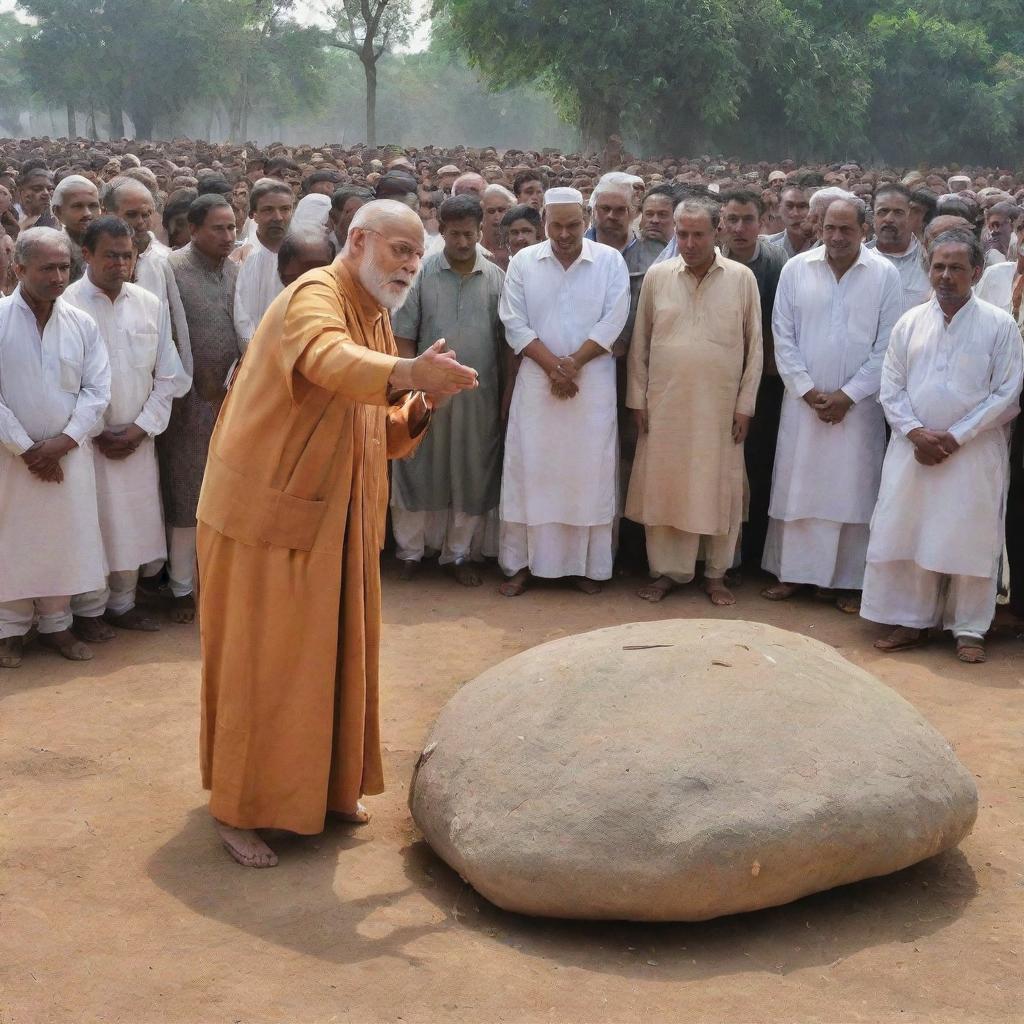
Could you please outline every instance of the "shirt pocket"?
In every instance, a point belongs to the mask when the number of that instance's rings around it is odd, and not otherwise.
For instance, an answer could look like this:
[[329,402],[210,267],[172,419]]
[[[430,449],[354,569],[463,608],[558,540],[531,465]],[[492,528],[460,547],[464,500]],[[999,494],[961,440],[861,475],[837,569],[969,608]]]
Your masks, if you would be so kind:
[[156,331],[145,330],[132,332],[129,336],[129,362],[133,368],[146,370],[152,372],[155,366],[158,343],[158,335]]
[[59,360],[59,387],[61,391],[77,395],[80,391],[83,371],[83,361],[72,356],[60,355]]

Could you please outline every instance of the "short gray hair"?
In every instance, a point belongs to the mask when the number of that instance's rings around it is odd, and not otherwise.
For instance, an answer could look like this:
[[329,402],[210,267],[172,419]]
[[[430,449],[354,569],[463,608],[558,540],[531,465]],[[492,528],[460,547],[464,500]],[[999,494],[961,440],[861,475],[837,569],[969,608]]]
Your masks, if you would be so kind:
[[968,250],[971,266],[975,268],[982,267],[985,259],[982,247],[978,239],[972,231],[954,228],[940,232],[928,245],[929,265],[938,246],[949,244],[964,245]]
[[513,193],[502,185],[497,183],[492,183],[487,186],[481,194],[481,198],[483,199],[496,195],[500,196],[514,206],[517,201]]
[[121,175],[112,179],[101,192],[101,204],[104,211],[108,213],[116,213],[119,202],[121,196],[130,192],[134,189],[146,193],[149,199],[155,206],[155,201],[151,191],[144,182],[137,178]]
[[67,175],[54,188],[51,199],[51,206],[55,208],[60,207],[67,193],[76,189],[87,188],[95,190],[98,195],[98,190],[93,182],[81,175]]
[[684,198],[676,205],[673,215],[673,221],[676,222],[682,213],[703,214],[708,216],[712,229],[716,231],[719,226],[721,213],[721,204],[712,199],[701,196],[690,196]]
[[15,263],[25,267],[39,248],[52,245],[58,245],[70,256],[71,251],[69,239],[64,232],[48,227],[32,227],[20,232],[16,241],[13,255]]

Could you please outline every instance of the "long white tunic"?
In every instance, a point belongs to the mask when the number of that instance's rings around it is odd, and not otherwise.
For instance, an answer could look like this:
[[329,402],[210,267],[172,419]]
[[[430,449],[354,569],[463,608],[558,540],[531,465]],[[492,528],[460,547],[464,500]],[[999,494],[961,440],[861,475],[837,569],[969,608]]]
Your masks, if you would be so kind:
[[1016,262],[1002,262],[987,267],[978,283],[973,289],[975,297],[996,306],[1009,314],[1012,313],[1012,289],[1016,274]]
[[[19,289],[0,301],[0,553],[0,601],[53,596],[68,596],[104,587],[106,567],[97,511],[96,486],[89,435],[97,432],[110,397],[110,365],[97,326],[89,316],[59,297],[42,334]],[[62,483],[44,482],[33,476],[19,456],[34,444],[64,433],[79,444],[61,459]]]
[[111,367],[111,399],[104,417],[104,427],[134,424],[148,433],[133,454],[122,460],[111,460],[94,447],[95,474],[100,524],[109,571],[136,570],[140,565],[166,556],[166,543],[159,489],[159,477],[154,437],[167,429],[173,398],[184,396],[191,386],[191,378],[184,370],[172,340],[168,307],[139,285],[125,284],[114,302],[91,282],[88,273],[66,290],[65,300],[89,314],[96,322],[105,343]]
[[[547,376],[536,362],[524,357],[516,379],[506,435],[500,514],[502,521],[533,526],[560,524],[585,528],[613,523],[616,512],[617,422],[615,362],[602,355],[584,366],[577,379],[579,392],[572,400],[553,397]],[[627,319],[629,307],[629,275],[621,255],[611,247],[584,238],[581,256],[565,271],[547,241],[521,250],[510,262],[499,306],[508,344],[518,353],[538,337],[555,356],[569,356],[589,338],[610,352]]]
[[[884,417],[877,399],[882,363],[892,327],[901,314],[903,299],[899,276],[892,264],[862,246],[855,264],[837,281],[828,263],[824,246],[797,255],[786,263],[780,276],[773,316],[776,364],[786,388],[782,409],[769,514],[775,520],[824,519],[835,523],[868,524],[875,504],[885,443]],[[855,402],[840,424],[825,424],[801,397],[814,387],[825,392],[841,389]]]
[[866,245],[877,255],[889,261],[896,269],[899,275],[903,291],[903,312],[907,311],[917,305],[927,302],[931,296],[932,289],[928,274],[922,262],[922,247],[917,238],[912,235],[910,247],[902,254],[889,254],[877,249],[877,244],[874,240]]
[[[1003,518],[1008,469],[1006,423],[1017,413],[1024,363],[1020,333],[1011,315],[973,296],[948,325],[936,299],[905,314],[893,329],[883,368],[880,398],[893,433],[886,453],[878,501],[871,524],[868,562],[912,561],[924,569],[940,573],[986,577],[994,575],[1003,544]],[[937,466],[918,464],[907,433],[919,427],[950,432],[962,447]]]
[[283,288],[278,272],[277,254],[266,247],[257,239],[252,240],[248,254],[241,263],[238,275],[234,300],[234,322],[241,349],[245,350],[252,338],[266,310]]
[[153,294],[162,297],[166,297],[166,287],[164,281],[163,268],[159,265],[164,262],[171,251],[168,247],[156,239],[150,231],[150,242],[145,251],[138,256],[135,267],[135,282]]

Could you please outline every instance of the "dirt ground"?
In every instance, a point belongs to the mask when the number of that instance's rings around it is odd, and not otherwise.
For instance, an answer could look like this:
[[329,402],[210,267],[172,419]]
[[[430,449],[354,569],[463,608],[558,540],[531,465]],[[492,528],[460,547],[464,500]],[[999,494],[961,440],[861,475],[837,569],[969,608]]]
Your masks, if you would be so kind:
[[[1024,836],[1021,831],[1024,644],[1010,634],[992,643],[987,667],[968,667],[954,661],[951,642],[886,658],[871,650],[876,627],[805,598],[775,606],[758,597],[758,580],[746,582],[735,609],[719,613],[692,587],[654,607],[635,599],[633,581],[617,581],[596,598],[548,586],[514,601],[497,596],[493,572],[484,588],[467,591],[435,569],[406,584],[388,567],[385,574],[382,724],[389,791],[369,802],[375,818],[368,827],[332,826],[322,837],[280,841],[281,864],[268,872],[242,869],[228,858],[209,827],[197,769],[199,667],[197,630],[168,624],[157,635],[121,635],[83,668],[34,649],[21,669],[0,674],[0,815],[0,1024],[191,1022],[293,1024],[393,1022],[684,1022],[1015,1022],[1024,1018]],[[518,917],[489,906],[431,854],[417,835],[405,805],[409,775],[434,715],[461,684],[498,660],[557,636],[640,619],[722,615],[768,622],[824,640],[895,688],[946,735],[977,779],[981,799],[978,824],[961,848],[898,874],[808,898],[782,908],[694,925],[572,924]]]

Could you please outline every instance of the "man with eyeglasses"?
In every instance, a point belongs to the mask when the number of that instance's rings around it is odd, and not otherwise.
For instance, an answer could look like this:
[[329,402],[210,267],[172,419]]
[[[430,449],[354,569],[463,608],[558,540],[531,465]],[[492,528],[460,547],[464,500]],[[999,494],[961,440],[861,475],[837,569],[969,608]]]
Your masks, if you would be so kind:
[[155,631],[159,626],[134,605],[140,565],[166,557],[167,552],[154,438],[168,427],[173,399],[184,395],[191,385],[172,340],[168,306],[139,285],[129,283],[134,257],[133,232],[126,222],[108,215],[92,222],[85,231],[82,245],[86,274],[66,290],[64,298],[96,320],[111,364],[111,395],[100,432],[92,441],[100,526],[108,569],[107,586],[72,598],[75,634],[90,644],[113,639],[113,626],[128,630]]
[[359,797],[384,791],[378,720],[378,661],[381,623],[379,561],[388,495],[386,459],[408,456],[417,448],[437,403],[477,384],[477,372],[459,364],[440,338],[414,358],[400,358],[389,319],[409,293],[423,257],[424,233],[418,214],[401,202],[383,200],[367,203],[352,217],[344,250],[330,266],[306,273],[274,300],[260,324],[225,401],[213,437],[197,516],[203,673],[201,768],[217,832],[233,859],[249,867],[272,867],[278,860],[256,829],[281,829],[305,835],[322,832],[327,812],[355,824],[369,819]]

